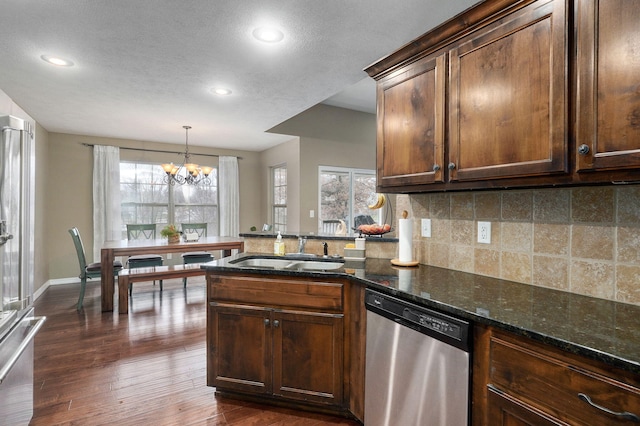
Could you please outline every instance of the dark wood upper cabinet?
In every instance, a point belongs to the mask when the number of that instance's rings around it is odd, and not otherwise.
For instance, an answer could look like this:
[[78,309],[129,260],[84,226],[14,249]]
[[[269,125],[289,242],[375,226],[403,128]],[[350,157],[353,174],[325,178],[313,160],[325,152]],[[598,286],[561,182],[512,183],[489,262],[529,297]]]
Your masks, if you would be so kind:
[[377,92],[379,106],[378,117],[377,164],[378,186],[385,188],[392,188],[398,186],[443,182],[444,176],[445,84],[446,72],[445,54],[423,59],[391,75],[379,83]]
[[576,150],[577,171],[628,169],[640,167],[640,5],[637,1],[621,0],[577,0],[576,5],[578,79],[577,83]]
[[377,82],[378,107],[377,160],[379,190],[391,192],[420,192],[491,188],[529,187],[640,181],[640,7],[632,0],[494,0],[482,2],[437,27],[365,69]]
[[567,80],[565,72],[567,64],[565,1],[561,0],[537,1],[473,33],[455,45],[450,51],[449,180],[454,181],[531,176],[567,172]]

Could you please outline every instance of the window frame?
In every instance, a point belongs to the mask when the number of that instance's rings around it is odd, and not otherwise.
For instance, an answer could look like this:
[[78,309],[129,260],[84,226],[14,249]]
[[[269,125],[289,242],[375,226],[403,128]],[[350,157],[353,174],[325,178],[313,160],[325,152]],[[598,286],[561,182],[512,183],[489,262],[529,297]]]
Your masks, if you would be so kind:
[[[322,174],[334,172],[337,173],[345,173],[349,174],[349,202],[348,213],[349,223],[346,223],[349,233],[353,226],[354,216],[354,206],[355,202],[354,193],[354,184],[356,175],[367,175],[376,178],[376,169],[371,169],[355,168],[336,166],[326,166],[322,165],[318,167],[318,220],[317,229],[319,233],[323,233],[323,225],[322,227],[323,217],[322,188]],[[381,210],[370,210],[369,213],[376,222],[381,222],[382,214]],[[372,193],[375,193],[375,187]]]
[[[288,192],[288,176],[287,163],[276,165],[270,167],[270,177],[271,183],[270,188],[271,192],[270,197],[270,210],[272,226],[274,232],[280,231],[281,232],[286,232],[287,226],[287,214]],[[276,173],[279,171],[284,171],[284,184],[276,185]],[[282,190],[278,192],[278,188],[284,188],[284,203],[276,203],[276,197],[278,193],[282,193]],[[284,217],[284,222],[278,222],[278,217]],[[282,216],[278,214],[277,210],[281,210],[284,212]]]
[[[164,177],[164,173],[158,164],[150,162],[120,159],[120,166],[122,171],[122,163],[147,166],[151,169],[153,173],[151,182],[135,182],[136,185],[155,185],[166,188],[167,198],[166,202],[129,202],[121,201],[121,213],[123,233],[123,239],[126,239],[126,227],[127,223],[141,223],[136,211],[135,218],[135,222],[131,222],[124,217],[125,207],[145,207],[149,207],[153,209],[166,209],[166,222],[159,220],[153,220],[159,228],[167,224],[174,224],[178,226],[181,224],[176,223],[176,208],[180,208],[192,206],[202,208],[213,207],[215,210],[214,216],[215,222],[208,222],[208,235],[212,236],[219,235],[219,192],[218,167],[214,167],[210,175],[212,183],[210,187],[214,188],[215,192],[215,199],[214,204],[202,203],[176,203],[175,189],[184,185],[172,185],[163,181]],[[123,182],[121,171],[120,186],[121,191],[123,185],[132,184],[131,182]],[[157,171],[154,167],[160,168],[159,179],[156,175]]]

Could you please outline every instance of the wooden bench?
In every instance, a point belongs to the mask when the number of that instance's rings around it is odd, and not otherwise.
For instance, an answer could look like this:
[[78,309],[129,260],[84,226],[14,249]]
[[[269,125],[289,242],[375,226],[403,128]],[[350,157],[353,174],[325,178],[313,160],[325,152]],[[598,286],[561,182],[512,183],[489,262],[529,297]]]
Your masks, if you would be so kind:
[[195,276],[200,276],[205,274],[205,270],[200,268],[200,264],[180,264],[173,265],[128,269],[121,270],[118,274],[118,288],[119,314],[127,314],[129,301],[129,285],[136,282],[171,279],[172,278],[181,278]]

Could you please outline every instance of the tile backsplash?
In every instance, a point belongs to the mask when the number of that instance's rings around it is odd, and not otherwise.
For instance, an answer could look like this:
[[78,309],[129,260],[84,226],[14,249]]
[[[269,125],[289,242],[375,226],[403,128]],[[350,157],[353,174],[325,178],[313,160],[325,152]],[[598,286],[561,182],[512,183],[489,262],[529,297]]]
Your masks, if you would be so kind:
[[[414,256],[420,263],[468,272],[633,304],[640,304],[640,186],[636,185],[583,187],[401,195],[397,196],[396,212],[407,210],[414,221],[413,244]],[[491,221],[491,244],[477,243],[477,221]],[[431,218],[431,238],[420,237],[420,218]]]

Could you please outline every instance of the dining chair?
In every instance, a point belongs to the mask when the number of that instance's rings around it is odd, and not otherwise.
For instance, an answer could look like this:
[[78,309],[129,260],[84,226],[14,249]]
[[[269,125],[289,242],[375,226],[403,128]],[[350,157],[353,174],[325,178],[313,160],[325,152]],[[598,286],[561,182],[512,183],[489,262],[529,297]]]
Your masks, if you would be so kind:
[[[127,224],[127,240],[152,240],[156,239],[156,224]],[[162,256],[157,254],[141,254],[129,257],[127,261],[127,266],[131,269],[145,267],[162,266],[164,260]],[[159,280],[160,291],[163,291],[163,281]],[[132,287],[130,284],[129,289],[129,294],[132,295]]]
[[[102,266],[100,262],[95,262],[87,265],[83,243],[77,228],[74,227],[68,230],[68,231],[72,237],[78,259],[80,269],[80,273],[79,277],[81,281],[81,285],[80,292],[77,304],[77,310],[80,311],[83,307],[83,301],[85,293],[87,279],[98,278],[101,276],[101,272]],[[123,269],[123,265],[120,261],[116,261],[112,264],[114,276],[117,276],[119,271]]]
[[[211,253],[203,251],[196,251],[192,252],[187,252],[182,254],[183,264],[204,263],[208,262],[214,259],[213,255]],[[181,229],[183,233],[197,233],[199,238],[203,238],[207,236],[207,223],[181,223]],[[186,289],[187,278],[183,277],[183,285]]]

